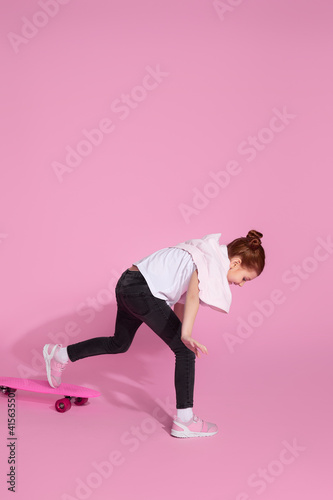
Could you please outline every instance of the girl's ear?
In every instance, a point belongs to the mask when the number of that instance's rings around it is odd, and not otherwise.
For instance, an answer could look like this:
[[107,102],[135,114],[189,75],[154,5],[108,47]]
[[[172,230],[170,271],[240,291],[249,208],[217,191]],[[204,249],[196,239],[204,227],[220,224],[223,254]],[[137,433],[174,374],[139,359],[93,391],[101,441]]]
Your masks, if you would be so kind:
[[233,257],[230,262],[231,267],[233,267],[240,266],[242,261],[241,258],[236,256],[237,257]]

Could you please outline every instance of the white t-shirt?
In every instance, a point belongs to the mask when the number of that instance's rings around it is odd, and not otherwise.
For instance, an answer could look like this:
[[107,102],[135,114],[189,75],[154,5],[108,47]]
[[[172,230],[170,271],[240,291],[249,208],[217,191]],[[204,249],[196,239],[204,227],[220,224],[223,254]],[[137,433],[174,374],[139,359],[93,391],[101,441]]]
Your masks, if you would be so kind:
[[136,265],[144,277],[153,295],[158,298],[165,300],[170,307],[178,302],[185,303],[186,293],[191,276],[197,267],[188,251],[179,248],[169,247],[156,251],[156,252],[131,264]]

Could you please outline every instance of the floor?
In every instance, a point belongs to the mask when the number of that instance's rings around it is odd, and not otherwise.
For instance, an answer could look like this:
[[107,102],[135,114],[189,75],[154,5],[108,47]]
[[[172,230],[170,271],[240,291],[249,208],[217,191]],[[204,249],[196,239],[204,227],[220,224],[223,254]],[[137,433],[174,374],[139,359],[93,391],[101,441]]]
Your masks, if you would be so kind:
[[[332,412],[329,350],[320,344],[310,349],[290,346],[289,353],[267,348],[267,342],[274,344],[274,333],[269,341],[260,335],[255,335],[233,356],[227,351],[222,337],[208,340],[210,358],[196,360],[195,412],[202,417],[218,424],[219,434],[208,438],[177,439],[169,434],[175,407],[173,380],[173,353],[144,325],[139,331],[129,351],[116,357],[102,356],[82,360],[69,366],[64,373],[64,380],[99,390],[102,394],[81,407],[74,406],[66,413],[56,413],[54,406],[57,396],[17,391],[15,398],[15,442],[10,440],[6,425],[7,397],[0,394],[1,441],[1,498],[14,498],[5,486],[5,473],[9,473],[10,441],[15,455],[15,498],[42,500],[102,499],[113,498],[119,500],[134,498],[138,500],[181,498],[220,500],[287,500],[319,498],[323,500],[331,499],[331,473],[329,469],[332,440],[331,426]],[[1,370],[13,376],[13,361],[9,354]]]

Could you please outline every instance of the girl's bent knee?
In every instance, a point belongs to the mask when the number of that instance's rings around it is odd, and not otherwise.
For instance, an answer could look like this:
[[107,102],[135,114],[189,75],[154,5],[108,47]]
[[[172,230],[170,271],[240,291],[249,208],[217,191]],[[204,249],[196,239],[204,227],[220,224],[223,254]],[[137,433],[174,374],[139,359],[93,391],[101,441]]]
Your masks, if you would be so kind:
[[113,344],[108,346],[108,352],[111,354],[116,354],[123,353],[127,352],[130,347],[131,343],[126,343],[119,345],[115,345],[113,342]]
[[194,352],[185,346],[184,345],[184,349],[179,349],[174,351],[177,359],[186,359],[190,361],[194,361],[196,357]]
[[176,337],[169,345],[169,346],[172,350],[178,359],[179,358],[185,359],[191,360],[191,361],[195,359],[195,353],[191,350],[183,343],[179,337]]

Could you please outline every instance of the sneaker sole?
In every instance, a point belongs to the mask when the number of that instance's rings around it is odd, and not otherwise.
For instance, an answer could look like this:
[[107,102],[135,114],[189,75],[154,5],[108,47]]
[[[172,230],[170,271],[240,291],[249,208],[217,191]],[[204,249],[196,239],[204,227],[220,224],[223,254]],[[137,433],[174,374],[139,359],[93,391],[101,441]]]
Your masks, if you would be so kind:
[[52,388],[57,388],[57,387],[53,385],[51,377],[51,370],[50,361],[48,358],[49,355],[47,351],[47,345],[45,345],[43,349],[43,355],[46,365],[47,378],[49,383]]
[[200,437],[207,437],[215,435],[218,431],[213,432],[209,433],[199,432],[192,432],[188,434],[184,433],[186,432],[179,431],[172,429],[171,431],[171,435],[175,437],[181,438]]

